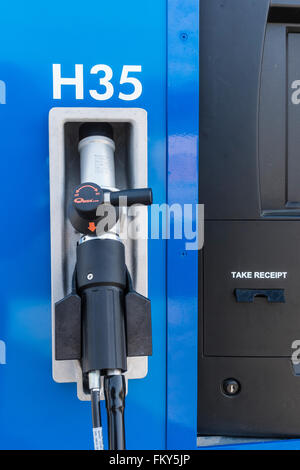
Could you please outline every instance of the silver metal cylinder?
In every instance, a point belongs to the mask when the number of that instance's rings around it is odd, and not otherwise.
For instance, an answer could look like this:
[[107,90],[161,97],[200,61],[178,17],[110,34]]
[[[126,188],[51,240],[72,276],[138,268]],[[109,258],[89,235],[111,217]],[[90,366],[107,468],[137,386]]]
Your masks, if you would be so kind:
[[115,166],[114,157],[115,145],[113,140],[107,137],[95,135],[97,136],[90,136],[80,140],[78,147],[80,155],[80,163],[81,183],[88,182],[92,182],[97,184],[102,188],[115,188]]
[[100,372],[99,370],[96,370],[89,372],[88,376],[89,384],[89,389],[92,390],[99,390],[100,392],[101,386],[100,376]]
[[119,369],[108,369],[106,370],[104,375],[108,376],[121,375],[122,375],[122,371]]
[[80,245],[90,240],[101,239],[101,240],[105,239],[114,240],[121,242],[123,242],[122,241],[118,235],[118,234],[112,231],[110,231],[102,234],[95,236],[97,237],[93,236],[85,235],[81,237],[77,243]]

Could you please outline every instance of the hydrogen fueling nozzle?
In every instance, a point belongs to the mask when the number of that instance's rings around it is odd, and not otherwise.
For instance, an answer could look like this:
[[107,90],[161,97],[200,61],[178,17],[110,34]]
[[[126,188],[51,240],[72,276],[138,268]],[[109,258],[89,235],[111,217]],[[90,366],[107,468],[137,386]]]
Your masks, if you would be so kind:
[[92,236],[96,236],[96,228],[100,221],[105,221],[109,230],[116,225],[120,215],[119,207],[128,207],[136,204],[140,204],[148,206],[152,204],[152,192],[151,188],[147,188],[119,190],[115,189],[115,168],[114,157],[115,145],[113,139],[113,132],[112,128],[108,123],[86,123],[81,126],[79,130],[79,143],[81,184],[74,189],[69,206],[69,218],[73,226],[79,233]]
[[[149,313],[150,301],[132,290],[130,286],[132,282],[125,263],[125,247],[115,231],[109,231],[112,227],[108,225],[108,232],[96,233],[97,225],[105,215],[105,211],[112,207],[118,220],[121,207],[137,204],[152,205],[152,192],[150,188],[118,190],[115,186],[115,172],[113,131],[109,123],[98,123],[84,123],[79,130],[79,144],[81,175],[81,184],[74,189],[69,207],[69,219],[74,228],[83,235],[77,245],[75,278],[76,292],[81,297],[81,362],[83,374],[87,377],[91,396],[93,423],[94,445],[97,450],[103,448],[100,404],[101,376],[103,376],[104,390],[108,420],[109,448],[115,450],[125,450],[124,410],[125,406],[126,384],[124,374],[127,369],[128,339],[126,332],[126,312],[135,308],[141,312]],[[99,213],[100,208],[105,210]]]

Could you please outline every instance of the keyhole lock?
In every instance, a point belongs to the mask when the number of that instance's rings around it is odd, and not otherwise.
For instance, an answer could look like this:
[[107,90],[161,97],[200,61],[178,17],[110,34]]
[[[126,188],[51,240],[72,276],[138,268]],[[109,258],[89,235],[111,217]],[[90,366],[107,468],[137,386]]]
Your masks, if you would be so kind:
[[240,392],[241,388],[240,384],[236,379],[230,378],[224,380],[222,386],[223,392],[228,396],[234,396],[238,394]]

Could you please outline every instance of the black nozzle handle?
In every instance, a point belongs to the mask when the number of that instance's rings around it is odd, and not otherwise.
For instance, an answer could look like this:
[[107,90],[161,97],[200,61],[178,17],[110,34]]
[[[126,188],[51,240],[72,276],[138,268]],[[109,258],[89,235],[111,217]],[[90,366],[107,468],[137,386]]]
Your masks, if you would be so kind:
[[[135,204],[139,204],[148,206],[152,204],[153,199],[152,190],[151,188],[142,188],[140,189],[131,189],[118,191],[110,193],[110,201],[111,205],[116,206],[131,206]],[[126,200],[122,201],[123,200],[119,198],[126,198]]]

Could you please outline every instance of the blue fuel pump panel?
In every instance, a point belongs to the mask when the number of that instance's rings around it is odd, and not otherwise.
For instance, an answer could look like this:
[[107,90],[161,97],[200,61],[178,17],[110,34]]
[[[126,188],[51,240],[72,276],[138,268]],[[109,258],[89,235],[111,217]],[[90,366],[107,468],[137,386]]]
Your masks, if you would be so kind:
[[[210,173],[212,166],[199,165],[199,91],[206,94],[200,105],[201,117],[217,103],[202,87],[211,68],[224,66],[222,60],[210,61],[202,71],[198,40],[205,56],[216,45],[215,30],[209,23],[217,18],[210,11],[224,12],[227,21],[219,24],[235,24],[230,33],[239,29],[232,19],[233,9],[241,11],[240,2],[217,0],[113,0],[106,2],[91,0],[85,4],[76,0],[24,3],[19,0],[1,5],[0,55],[0,151],[2,243],[0,270],[1,287],[0,310],[0,449],[93,449],[90,402],[77,399],[75,383],[55,383],[52,377],[49,163],[48,115],[52,108],[85,108],[93,111],[106,108],[139,108],[147,113],[148,186],[153,189],[154,204],[198,205],[199,201],[198,177],[210,202],[206,216],[214,208],[222,212],[220,219],[231,219],[225,195],[220,205],[215,195],[224,189],[224,173],[216,172],[221,179],[212,190]],[[198,309],[202,301],[198,249],[186,250],[186,238],[165,240],[161,236],[148,239],[148,294],[151,301],[153,348],[146,378],[129,381],[125,415],[127,449],[197,449],[197,394],[213,398],[206,384],[198,378],[198,354],[202,354],[200,339],[203,335],[201,315],[198,335]],[[297,59],[300,0],[255,0],[248,2],[257,32],[255,38],[248,16],[247,23],[252,38],[251,45],[265,37],[264,52],[255,59],[263,58],[259,129],[256,122],[250,129],[260,134],[261,172],[261,207],[268,212],[299,210],[299,188],[297,183],[299,174],[297,125],[290,125],[287,137],[289,153],[288,179],[280,172],[283,119],[296,123],[299,103],[299,63]],[[229,107],[214,145],[221,145],[220,135],[226,140],[223,123],[229,128],[237,110],[229,99],[236,89],[218,76],[206,84],[219,83],[213,90],[217,94],[224,90],[221,102]],[[243,448],[300,449],[300,441],[296,439],[264,442],[257,442],[223,441],[218,448]],[[231,268],[237,274],[273,274],[285,281],[286,268],[268,266],[269,269]],[[274,65],[274,56],[270,52],[275,39],[277,52],[287,51],[287,57],[276,76],[270,85],[268,74]],[[263,293],[278,310],[285,305],[286,292],[276,292],[267,285]],[[263,115],[271,110],[278,127],[271,131],[272,139],[266,139],[268,122]],[[236,292],[244,306],[249,307],[257,291]],[[274,148],[272,170],[279,184],[270,183],[270,142]],[[283,106],[287,90],[281,86],[287,76],[290,83],[288,106]],[[237,54],[227,52],[235,43],[234,37],[226,50],[228,61],[237,61]],[[244,109],[256,120],[257,106],[252,103]],[[198,412],[198,430],[207,435],[209,428],[200,429],[204,422]],[[298,26],[285,29],[293,14]],[[268,199],[269,182],[274,190],[272,205]],[[104,444],[107,449],[107,424],[104,418]],[[174,232],[175,215],[170,218],[170,233]],[[239,210],[242,198],[236,197],[233,205]],[[225,385],[238,388],[240,383],[229,381]],[[255,137],[251,142],[254,153],[258,150]],[[248,218],[257,217],[255,204]],[[229,182],[235,173],[226,170]],[[206,342],[206,348],[220,347]],[[196,224],[195,210],[190,221]],[[257,88],[251,94],[258,100]],[[207,138],[206,127],[200,138]],[[244,191],[250,180],[248,171]],[[291,204],[286,207],[284,193]],[[239,69],[243,78],[246,67]],[[244,341],[242,347],[253,347]],[[249,43],[239,41],[237,47]],[[251,150],[247,139],[246,152]],[[237,165],[243,162],[238,154]],[[249,157],[256,171],[257,164]],[[208,239],[213,242],[214,231]],[[234,181],[240,186],[240,177]]]
[[[90,403],[77,400],[75,383],[59,384],[52,380],[51,361],[50,226],[49,222],[48,117],[49,110],[54,107],[132,107],[146,109],[148,117],[148,180],[158,205],[166,200],[166,2],[159,0],[141,2],[137,0],[101,2],[92,0],[85,5],[78,1],[53,1],[42,4],[37,2],[6,4],[1,6],[0,99],[0,166],[4,199],[2,206],[3,247],[1,256],[0,379],[0,448],[5,449],[92,449]],[[149,240],[149,296],[152,302],[153,356],[149,361],[149,370],[146,379],[130,381],[125,413],[127,449],[163,449],[166,445],[165,425],[166,411],[166,242],[162,240]]]

